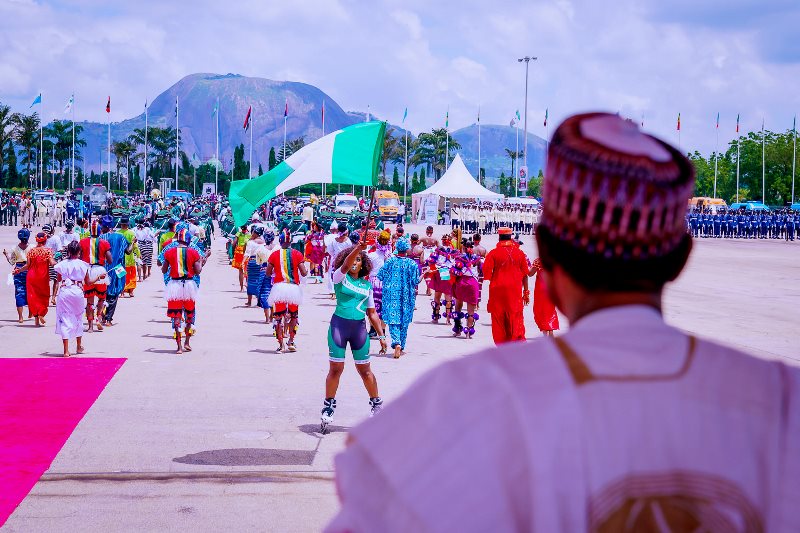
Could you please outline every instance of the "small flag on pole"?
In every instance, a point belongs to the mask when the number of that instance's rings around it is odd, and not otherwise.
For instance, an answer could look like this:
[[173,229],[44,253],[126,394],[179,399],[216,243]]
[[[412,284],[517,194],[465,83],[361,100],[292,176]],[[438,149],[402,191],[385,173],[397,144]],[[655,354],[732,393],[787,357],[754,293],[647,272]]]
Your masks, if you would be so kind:
[[479,105],[477,117],[477,122],[480,123],[480,107]]
[[449,128],[449,108],[446,113],[446,117],[445,128]]
[[321,110],[321,120],[324,126],[325,116],[325,102],[323,99]]
[[148,103],[147,98],[144,105],[145,110],[146,109],[148,108]]
[[641,127],[644,128],[644,113],[642,113],[641,118]]
[[178,116],[179,104],[178,97],[176,95],[175,113],[176,118]]
[[736,132],[739,133],[739,114],[737,114],[736,125]]
[[719,129],[719,120],[720,116],[719,112],[718,112],[716,120],[716,129]]
[[74,102],[74,93],[70,98],[65,107],[64,112],[66,114],[68,114],[72,109]]
[[546,108],[546,110],[544,120],[544,127],[548,126],[547,125],[549,110],[549,108]]
[[407,117],[408,113],[408,108],[406,107],[404,111],[403,120],[402,118],[402,123],[404,123]]
[[680,113],[678,113],[677,122],[677,130],[680,131],[681,129]]
[[40,92],[35,98],[29,108],[31,108],[36,105],[42,103],[42,95]]
[[793,132],[797,133],[796,132],[796,114],[793,119]]
[[516,116],[516,120],[519,121],[521,120],[521,118],[519,110],[517,110],[515,116]]
[[246,133],[250,126],[250,121],[252,108],[251,105],[248,109],[244,122],[243,127]]
[[514,119],[515,118],[512,118],[509,125],[510,127],[514,127],[516,123]]
[[111,107],[111,102],[110,97],[109,95],[106,108],[106,112],[109,113],[110,113]]
[[284,118],[287,118],[288,116],[288,99],[286,99],[285,103]]
[[213,117],[217,114],[218,110],[218,102],[215,102],[212,111],[212,117]]

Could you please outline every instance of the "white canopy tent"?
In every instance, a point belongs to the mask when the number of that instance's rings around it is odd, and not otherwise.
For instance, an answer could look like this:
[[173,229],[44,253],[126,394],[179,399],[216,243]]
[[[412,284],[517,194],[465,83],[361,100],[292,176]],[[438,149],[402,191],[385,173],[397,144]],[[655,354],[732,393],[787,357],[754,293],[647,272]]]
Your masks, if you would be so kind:
[[488,201],[495,202],[503,199],[503,195],[492,191],[484,187],[475,180],[468,171],[458,153],[442,177],[430,187],[425,190],[412,195],[412,211],[415,221],[430,224],[436,224],[438,212],[444,208],[446,199],[456,204],[479,201]]

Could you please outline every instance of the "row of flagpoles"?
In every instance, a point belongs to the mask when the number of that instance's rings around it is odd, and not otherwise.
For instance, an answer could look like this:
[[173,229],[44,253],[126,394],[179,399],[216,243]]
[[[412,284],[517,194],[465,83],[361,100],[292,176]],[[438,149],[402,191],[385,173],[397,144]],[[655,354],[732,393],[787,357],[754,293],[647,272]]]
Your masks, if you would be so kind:
[[[65,115],[71,112],[72,130],[72,145],[70,157],[70,186],[75,187],[75,98],[73,92],[64,109]],[[254,113],[251,104],[248,108],[244,121],[243,129],[250,132],[250,142],[248,162],[248,178],[253,178],[252,156],[254,143],[253,136]],[[716,136],[714,159],[714,179],[713,196],[717,197],[719,126],[721,114],[717,113],[715,126]],[[107,146],[108,187],[110,190],[111,148],[111,124],[110,120],[111,100],[109,95],[106,107],[108,131]],[[795,194],[796,148],[797,135],[795,115],[793,122],[793,144],[792,189],[791,197],[793,203]],[[739,166],[740,146],[740,115],[737,114],[736,122],[737,144],[736,197],[738,203],[740,170]],[[765,122],[762,117],[762,202],[765,202]],[[43,188],[43,121],[40,121],[40,145],[38,171],[39,186]],[[219,99],[217,98],[212,113],[215,119],[216,133],[216,143],[215,158],[219,163]],[[519,109],[511,119],[510,126],[516,128],[516,146],[515,159],[519,157],[519,126],[521,118]],[[176,127],[176,160],[180,152],[179,99],[176,95],[175,109]],[[407,197],[408,169],[408,131],[405,127],[405,144],[404,165],[405,171],[404,192]],[[477,114],[478,138],[478,162],[477,179],[480,184],[481,138],[480,105]],[[445,116],[446,145],[445,156],[445,171],[449,165],[449,106]],[[288,99],[285,100],[284,112],[283,159],[287,153],[286,149],[287,143]],[[147,157],[148,145],[148,105],[145,101],[145,161]],[[546,129],[545,142],[549,141],[549,130],[548,126],[549,108],[545,108],[543,125]],[[679,150],[681,146],[681,114],[678,112],[676,126]],[[325,102],[323,101],[321,109],[322,136],[325,136]],[[41,91],[35,98],[30,106],[42,105]],[[403,127],[408,116],[408,109],[406,106],[401,123]],[[218,175],[219,169],[217,163],[215,175],[215,187],[218,191]],[[143,186],[146,193],[147,184],[147,166],[146,164]],[[178,181],[178,166],[176,162],[176,186]],[[370,119],[369,106],[365,121]],[[641,126],[644,127],[644,115],[641,116]],[[518,179],[519,169],[514,169],[515,175]],[[527,152],[527,137],[523,149]]]

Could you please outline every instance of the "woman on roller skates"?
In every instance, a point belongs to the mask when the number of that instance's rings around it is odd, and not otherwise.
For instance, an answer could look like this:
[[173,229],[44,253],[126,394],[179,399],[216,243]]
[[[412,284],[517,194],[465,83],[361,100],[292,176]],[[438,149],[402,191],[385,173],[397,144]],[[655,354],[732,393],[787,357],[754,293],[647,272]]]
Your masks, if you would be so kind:
[[[475,312],[479,301],[480,287],[478,280],[478,275],[481,257],[474,253],[473,242],[466,238],[461,242],[464,252],[454,258],[453,265],[450,271],[453,282],[452,289],[454,304],[453,318],[454,322],[453,330],[454,336],[458,337],[463,332],[468,340],[475,334],[475,323],[480,316]],[[467,313],[462,312],[465,303],[467,307]]]
[[386,337],[380,319],[376,313],[372,290],[369,280],[371,265],[366,253],[367,243],[364,239],[357,244],[340,252],[334,260],[332,278],[336,295],[337,305],[332,317],[328,334],[329,360],[329,371],[326,379],[324,404],[321,414],[321,434],[329,433],[328,426],[332,421],[336,403],[335,398],[340,378],[344,368],[346,349],[349,344],[357,370],[369,395],[369,402],[372,416],[382,409],[382,401],[379,395],[377,381],[370,368],[369,341],[364,319],[367,317],[377,332],[381,347],[381,354],[386,353],[387,347]]

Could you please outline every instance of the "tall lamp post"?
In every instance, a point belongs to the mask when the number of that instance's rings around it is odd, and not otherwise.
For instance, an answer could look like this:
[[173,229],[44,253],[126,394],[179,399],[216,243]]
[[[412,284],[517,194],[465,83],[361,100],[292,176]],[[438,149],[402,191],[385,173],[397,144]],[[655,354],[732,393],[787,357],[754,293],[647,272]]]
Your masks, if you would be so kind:
[[[535,57],[526,56],[517,60],[520,62],[524,62],[526,68],[525,87],[524,122],[524,138],[523,149],[524,165],[526,169],[526,172],[528,172],[527,160],[528,150],[527,123],[527,117],[528,107],[527,103],[528,95],[528,81],[529,65],[530,61],[535,61],[539,58]],[[517,171],[517,194],[518,196],[519,182],[519,171]]]

